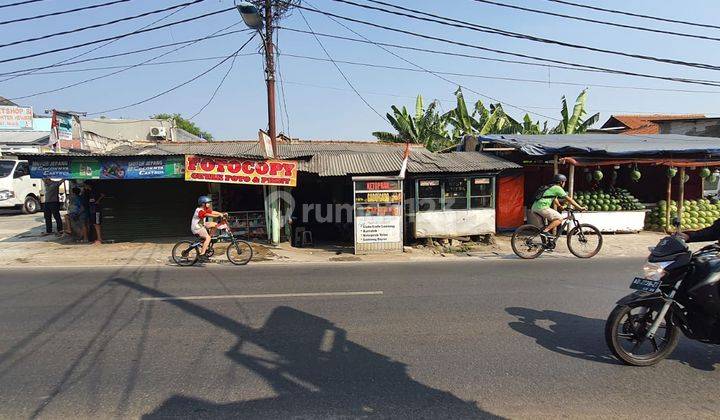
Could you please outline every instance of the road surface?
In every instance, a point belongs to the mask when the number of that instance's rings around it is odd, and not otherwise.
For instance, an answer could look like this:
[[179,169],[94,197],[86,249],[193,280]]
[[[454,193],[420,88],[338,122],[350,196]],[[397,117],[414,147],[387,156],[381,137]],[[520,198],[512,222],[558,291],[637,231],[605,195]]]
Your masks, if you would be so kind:
[[604,320],[643,261],[636,259],[485,261],[469,258],[464,262],[394,263],[350,263],[201,268],[145,267],[79,269],[3,269],[0,275],[0,418],[164,418],[176,416],[198,418],[354,418],[358,417],[409,418],[666,417],[718,417],[720,413],[720,375],[714,364],[720,361],[720,349],[684,339],[670,359],[652,368],[633,368],[620,365],[610,356],[603,339]]

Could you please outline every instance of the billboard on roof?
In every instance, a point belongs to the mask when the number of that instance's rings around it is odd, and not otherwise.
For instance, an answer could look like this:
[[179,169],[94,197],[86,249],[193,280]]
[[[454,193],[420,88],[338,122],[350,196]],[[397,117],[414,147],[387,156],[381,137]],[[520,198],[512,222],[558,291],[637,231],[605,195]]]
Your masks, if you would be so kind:
[[15,129],[20,130],[29,130],[33,129],[33,112],[32,107],[4,106],[0,106],[0,129],[7,129],[11,130]]

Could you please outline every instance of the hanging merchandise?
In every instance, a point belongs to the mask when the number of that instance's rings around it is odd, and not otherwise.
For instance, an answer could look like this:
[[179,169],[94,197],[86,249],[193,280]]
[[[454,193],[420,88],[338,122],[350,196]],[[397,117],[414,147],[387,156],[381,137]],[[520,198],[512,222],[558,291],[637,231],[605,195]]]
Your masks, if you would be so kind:
[[687,183],[687,182],[690,178],[691,177],[687,174],[685,174],[683,179],[683,183]]
[[592,175],[588,168],[584,168],[585,175],[585,179],[587,183],[591,183],[592,181]]
[[598,169],[594,171],[592,176],[595,181],[600,181],[602,180],[604,176],[603,172],[599,169]]
[[673,178],[677,173],[677,169],[673,167],[669,167],[667,170],[667,174],[668,178]]
[[630,175],[631,179],[635,182],[638,182],[641,178],[642,175],[640,171],[638,169],[636,164],[634,168],[631,172]]
[[701,178],[708,178],[711,174],[711,172],[709,168],[705,167],[706,168],[701,169],[700,174]]
[[710,177],[711,182],[716,182],[719,178],[720,180],[720,170],[717,170],[716,168],[716,170],[712,172],[711,179]]

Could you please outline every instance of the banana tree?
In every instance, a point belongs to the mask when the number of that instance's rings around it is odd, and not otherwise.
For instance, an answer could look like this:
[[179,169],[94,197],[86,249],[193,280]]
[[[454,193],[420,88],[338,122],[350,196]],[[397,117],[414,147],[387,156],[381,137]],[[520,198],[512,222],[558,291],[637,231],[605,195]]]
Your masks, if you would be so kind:
[[457,141],[466,135],[471,135],[502,134],[513,133],[519,131],[520,124],[506,114],[501,104],[493,104],[487,109],[479,99],[474,105],[472,112],[469,112],[461,88],[458,88],[455,93],[457,102],[456,108],[448,112],[444,116],[449,124],[453,127],[452,134],[452,138]]
[[582,119],[587,113],[586,108],[587,90],[585,89],[578,95],[571,116],[569,113],[567,102],[565,96],[562,97],[562,109],[561,111],[562,119],[558,126],[553,129],[551,133],[558,134],[576,134],[586,132],[588,128],[599,120],[599,113],[597,113],[584,120]]
[[425,109],[422,96],[418,95],[415,106],[415,111],[414,115],[410,114],[404,105],[401,110],[395,106],[391,106],[392,114],[387,112],[386,116],[388,120],[397,133],[383,132],[380,131],[371,133],[380,141],[422,144],[429,150],[433,151],[442,149],[451,145],[451,139],[446,127],[447,123],[443,116],[437,112],[437,102],[433,101]]
[[535,122],[532,119],[529,114],[525,114],[522,124],[520,126],[519,134],[530,135],[548,134],[547,120],[544,122],[542,126],[541,126],[539,121]]

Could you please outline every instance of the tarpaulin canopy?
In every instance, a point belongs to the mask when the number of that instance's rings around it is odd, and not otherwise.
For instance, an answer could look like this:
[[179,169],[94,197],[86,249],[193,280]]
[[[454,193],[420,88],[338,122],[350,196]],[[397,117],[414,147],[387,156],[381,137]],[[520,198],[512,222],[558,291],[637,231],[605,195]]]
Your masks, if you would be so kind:
[[568,155],[573,156],[587,155],[602,156],[620,156],[659,155],[670,156],[703,154],[720,156],[720,138],[692,136],[672,134],[640,135],[589,134],[577,135],[492,135],[482,136],[480,140],[493,142],[504,146],[513,147],[530,156]]

